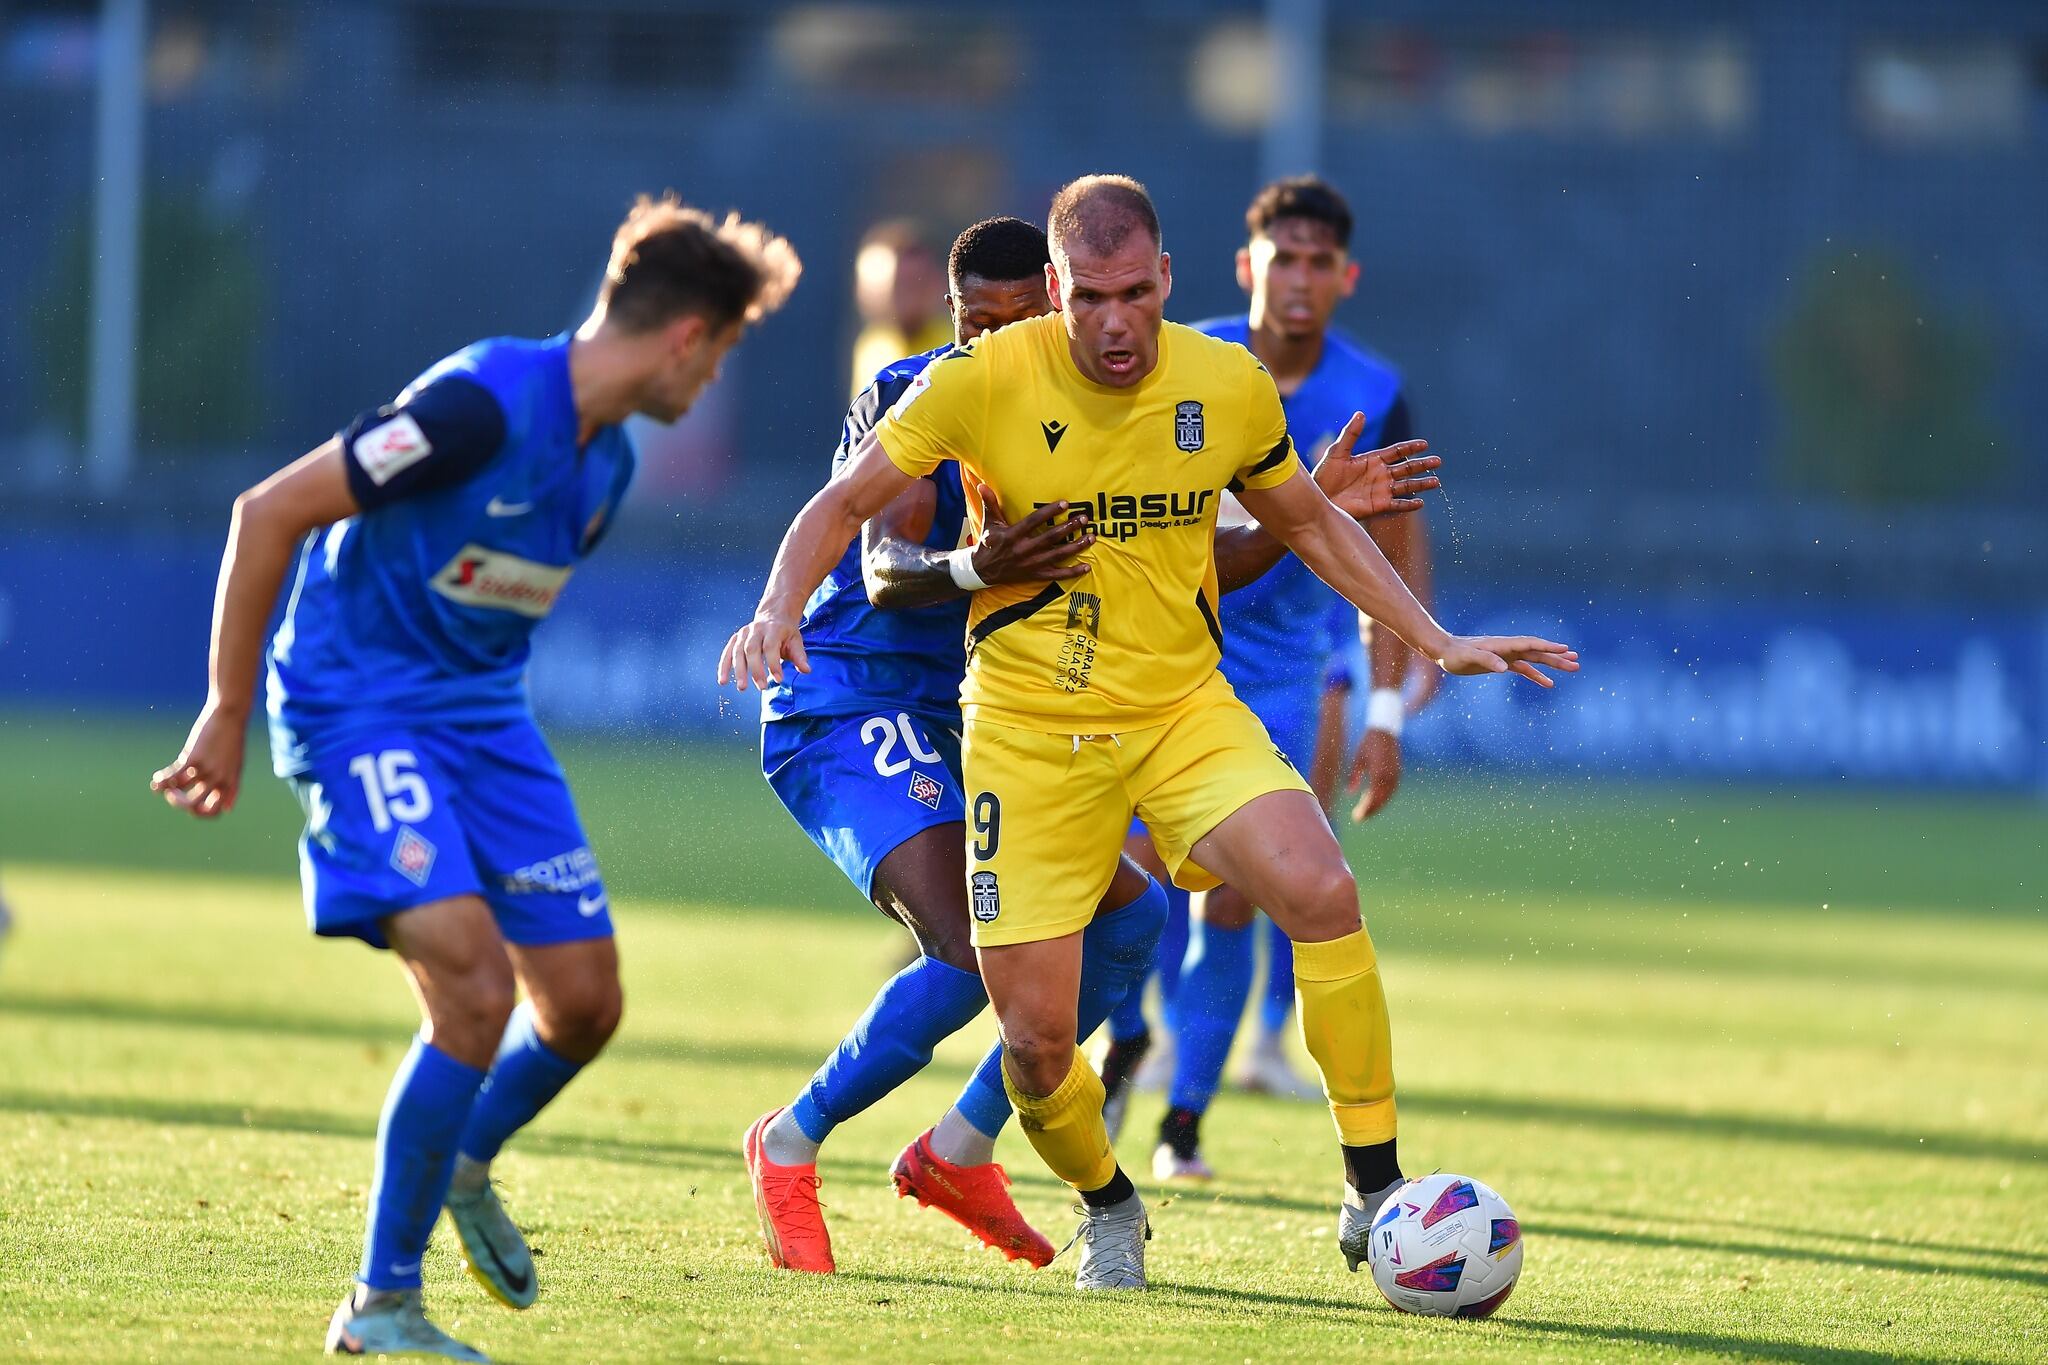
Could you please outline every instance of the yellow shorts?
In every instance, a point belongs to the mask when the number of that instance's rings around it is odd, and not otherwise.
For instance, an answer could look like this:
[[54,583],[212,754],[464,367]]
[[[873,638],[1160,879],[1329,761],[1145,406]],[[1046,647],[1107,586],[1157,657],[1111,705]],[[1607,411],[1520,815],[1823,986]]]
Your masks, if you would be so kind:
[[1055,939],[1086,928],[1107,889],[1134,813],[1146,822],[1157,851],[1177,884],[1192,891],[1212,888],[1219,880],[1188,859],[1192,846],[1250,800],[1273,791],[1311,789],[1272,742],[1259,718],[1237,698],[1220,674],[1213,674],[1174,718],[1162,724],[1112,735],[1080,736],[1020,729],[970,720],[964,731],[963,776],[967,799],[969,898],[975,944],[990,946]]

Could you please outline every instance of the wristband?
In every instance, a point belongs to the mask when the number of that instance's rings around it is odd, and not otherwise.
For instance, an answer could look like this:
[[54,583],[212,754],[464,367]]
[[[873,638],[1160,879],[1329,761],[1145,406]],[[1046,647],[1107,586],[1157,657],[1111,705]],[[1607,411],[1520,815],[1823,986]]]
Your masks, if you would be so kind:
[[1373,688],[1369,695],[1365,727],[1370,731],[1379,730],[1397,738],[1401,735],[1405,718],[1405,703],[1401,691],[1394,687]]
[[972,561],[974,546],[962,546],[948,553],[946,559],[948,570],[954,585],[966,591],[976,591],[990,586],[977,574]]

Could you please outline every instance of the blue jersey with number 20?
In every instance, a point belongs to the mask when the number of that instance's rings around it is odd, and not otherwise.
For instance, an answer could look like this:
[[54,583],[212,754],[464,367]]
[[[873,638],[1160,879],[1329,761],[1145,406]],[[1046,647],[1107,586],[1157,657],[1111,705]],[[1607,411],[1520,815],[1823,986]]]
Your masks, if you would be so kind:
[[[966,598],[914,608],[878,609],[869,602],[861,568],[861,545],[854,543],[807,602],[801,628],[811,670],[807,675],[785,667],[783,682],[762,690],[763,724],[795,717],[843,716],[888,709],[952,718],[947,724],[957,724],[959,692],[965,669]],[[949,345],[899,361],[883,369],[850,408],[833,461],[834,473],[850,459],[879,418],[933,359],[951,349]],[[923,544],[950,551],[962,545],[967,517],[958,463],[946,461],[926,477],[936,488],[936,507]]]

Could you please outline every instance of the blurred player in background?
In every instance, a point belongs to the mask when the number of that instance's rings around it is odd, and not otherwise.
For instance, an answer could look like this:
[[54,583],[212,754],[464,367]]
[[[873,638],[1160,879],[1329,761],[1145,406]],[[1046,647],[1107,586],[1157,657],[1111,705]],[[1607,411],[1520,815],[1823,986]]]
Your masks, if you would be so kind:
[[901,359],[952,343],[954,324],[945,304],[947,280],[943,267],[914,224],[907,220],[890,220],[873,226],[864,236],[855,263],[855,304],[862,326],[853,346],[850,392],[857,398],[884,368]]
[[1454,673],[1516,672],[1547,685],[1542,668],[1576,669],[1571,650],[1540,638],[1455,637],[1429,618],[1363,531],[1303,476],[1271,378],[1245,349],[1163,321],[1171,271],[1149,195],[1126,177],[1089,176],[1066,186],[1052,203],[1048,281],[1059,315],[1014,323],[940,357],[924,370],[787,531],[754,618],[731,637],[719,675],[765,685],[809,664],[800,626],[803,606],[868,518],[951,458],[971,481],[970,514],[1051,506],[1056,516],[1085,508],[1086,574],[1055,583],[984,588],[971,602],[962,758],[971,854],[969,890],[978,963],[1001,1027],[1004,1083],[1030,1143],[1085,1204],[1077,1288],[1143,1288],[1147,1212],[1102,1127],[1103,1086],[1076,1048],[1084,933],[1110,883],[1133,811],[1144,819],[1175,878],[1201,890],[1226,880],[1278,918],[1295,941],[1305,1037],[1322,1073],[1345,1160],[1338,1244],[1355,1264],[1376,1208],[1399,1183],[1387,1007],[1352,879],[1320,805],[1221,675],[1214,544],[1218,494],[1230,487],[1261,523],[1354,601]]
[[421,1260],[445,1202],[472,1272],[501,1303],[526,1308],[538,1294],[531,1254],[488,1181],[491,1160],[608,1042],[623,1009],[607,896],[563,775],[533,722],[524,682],[532,632],[612,522],[635,469],[634,449],[619,424],[635,412],[671,422],[691,407],[747,324],[778,308],[801,270],[788,242],[735,216],[720,222],[669,198],[640,200],[617,231],[596,308],[576,332],[538,341],[502,337],[477,343],[432,366],[397,397],[237,499],[219,581],[211,640],[209,697],[181,753],[151,781],[170,804],[205,818],[234,806],[264,628],[295,553],[299,564],[289,606],[268,650],[268,707],[275,770],[291,784],[307,814],[300,861],[311,928],[396,952],[419,999],[424,1021],[391,1086],[379,1126],[359,1283],[334,1314],[326,1343],[330,1354],[415,1353],[484,1360],[426,1320],[421,1301]]
[[[1400,377],[1389,365],[1331,326],[1335,310],[1355,289],[1360,268],[1348,253],[1354,218],[1342,195],[1318,178],[1302,177],[1274,182],[1260,191],[1246,212],[1247,244],[1237,255],[1238,280],[1250,297],[1249,314],[1197,323],[1198,330],[1248,347],[1266,367],[1281,395],[1288,429],[1321,443],[1360,416],[1368,446],[1410,440],[1413,426]],[[1152,1169],[1161,1180],[1210,1178],[1213,1173],[1199,1149],[1201,1119],[1218,1086],[1254,982],[1256,908],[1234,889],[1222,885],[1203,896],[1182,960],[1161,952],[1162,1000],[1173,1008],[1169,1108],[1161,1123]],[[1295,558],[1222,606],[1224,674],[1283,751],[1307,761],[1317,752],[1325,679],[1355,633],[1371,624]],[[1370,776],[1371,788],[1359,803],[1359,819],[1384,805],[1399,777],[1402,679],[1413,653],[1389,631],[1373,632],[1374,708],[1353,769],[1354,781]],[[1251,1072],[1256,1089],[1308,1097],[1319,1093],[1295,1078],[1284,1049],[1294,990],[1291,946],[1276,930]],[[1135,1059],[1147,1046],[1142,1014],[1131,1020],[1139,991],[1113,1017],[1113,1041],[1103,1065],[1111,1133],[1118,1131]],[[1367,529],[1404,579],[1426,539],[1418,515],[1370,522]],[[1130,853],[1157,873],[1163,868],[1142,825],[1133,832]],[[1219,519],[1225,524],[1245,519],[1242,507],[1230,498]],[[1315,789],[1327,809],[1334,794],[1330,783]]]
[[[789,670],[762,694],[763,772],[793,818],[870,902],[911,931],[920,955],[885,984],[861,1019],[793,1102],[757,1120],[743,1144],[769,1256],[779,1267],[828,1273],[836,1267],[818,1196],[817,1156],[828,1134],[928,1065],[935,1046],[976,1017],[987,1002],[972,947],[959,764],[960,696],[970,592],[979,585],[1054,583],[1086,572],[1073,559],[1090,547],[1041,508],[1009,525],[989,506],[978,541],[968,543],[964,491],[957,463],[945,460],[871,519],[803,608],[809,670]],[[898,1156],[893,1173],[898,1193],[939,1209],[1012,1258],[1043,1266],[1054,1249],[1016,1210],[993,1146],[1011,1111],[1000,1075],[1000,1050],[991,1052],[954,1107]],[[958,343],[1049,311],[1045,233],[1021,219],[995,217],[964,230],[950,253],[948,302]],[[1123,859],[1086,931],[1078,1007],[1080,1026],[1090,1032],[1148,968],[1164,911],[1164,891]],[[1413,510],[1437,463],[1418,442],[1368,459],[1327,461],[1317,474],[1355,515]],[[837,474],[877,422],[947,347],[886,365],[850,410],[833,466]],[[1223,535],[1218,546],[1226,587],[1268,571],[1283,555],[1276,540],[1250,526]]]

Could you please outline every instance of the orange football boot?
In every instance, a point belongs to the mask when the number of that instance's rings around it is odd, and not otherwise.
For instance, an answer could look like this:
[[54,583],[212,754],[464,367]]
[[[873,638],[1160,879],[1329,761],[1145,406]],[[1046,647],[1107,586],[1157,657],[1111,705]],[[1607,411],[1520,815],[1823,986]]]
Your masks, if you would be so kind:
[[928,1130],[900,1153],[891,1170],[898,1197],[915,1198],[920,1206],[936,1208],[1011,1260],[1023,1259],[1035,1267],[1046,1266],[1055,1256],[1055,1247],[1026,1221],[1009,1194],[1010,1179],[1001,1164],[955,1165],[937,1156],[930,1144],[932,1130]]
[[765,1127],[783,1111],[779,1109],[760,1116],[745,1133],[743,1147],[767,1254],[776,1267],[823,1274],[833,1273],[836,1267],[818,1196],[819,1182],[816,1165],[778,1165],[767,1158],[761,1146]]

